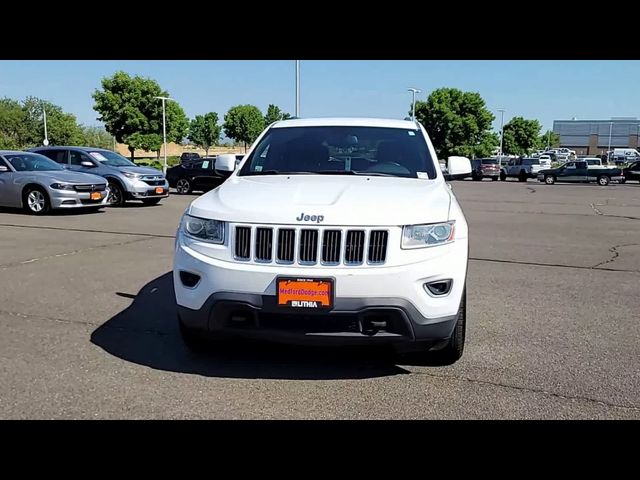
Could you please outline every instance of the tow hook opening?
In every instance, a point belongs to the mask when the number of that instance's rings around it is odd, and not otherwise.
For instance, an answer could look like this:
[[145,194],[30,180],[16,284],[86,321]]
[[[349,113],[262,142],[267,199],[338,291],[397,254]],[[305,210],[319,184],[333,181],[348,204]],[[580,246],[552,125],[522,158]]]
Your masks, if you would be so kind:
[[358,320],[358,325],[360,333],[364,335],[371,336],[376,335],[379,331],[387,329],[387,317],[383,315],[363,315]]

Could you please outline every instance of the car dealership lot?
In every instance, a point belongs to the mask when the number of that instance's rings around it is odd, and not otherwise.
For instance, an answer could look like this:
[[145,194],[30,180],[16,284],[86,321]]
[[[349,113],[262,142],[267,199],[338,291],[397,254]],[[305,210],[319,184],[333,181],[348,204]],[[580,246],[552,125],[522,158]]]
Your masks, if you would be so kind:
[[172,196],[153,208],[134,205],[91,214],[69,213],[35,218],[16,211],[0,210],[0,418],[558,418],[640,418],[640,187],[637,183],[611,186],[468,181],[451,183],[469,221],[471,238],[468,290],[468,335],[464,357],[452,367],[438,368],[397,364],[383,350],[311,349],[245,344],[197,358],[183,347],[177,329],[170,274],[174,234],[181,214],[194,196]]

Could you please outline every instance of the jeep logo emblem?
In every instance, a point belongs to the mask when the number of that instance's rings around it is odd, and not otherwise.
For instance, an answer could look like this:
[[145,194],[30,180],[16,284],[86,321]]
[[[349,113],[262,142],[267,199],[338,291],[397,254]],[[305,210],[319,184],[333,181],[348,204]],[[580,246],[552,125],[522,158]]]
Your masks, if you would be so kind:
[[305,215],[303,211],[297,219],[296,217],[296,221],[309,221],[319,223],[323,222],[325,216],[321,215]]

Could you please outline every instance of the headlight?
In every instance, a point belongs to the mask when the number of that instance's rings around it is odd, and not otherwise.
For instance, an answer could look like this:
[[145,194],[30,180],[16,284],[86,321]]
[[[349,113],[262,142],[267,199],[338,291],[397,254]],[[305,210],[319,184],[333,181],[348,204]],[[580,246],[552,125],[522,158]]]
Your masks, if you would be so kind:
[[122,172],[123,175],[128,178],[133,179],[138,179],[142,176],[139,174],[137,174],[129,172]]
[[73,191],[74,190],[74,186],[72,185],[61,183],[54,183],[49,186],[53,189],[62,190],[69,190]]
[[222,244],[224,240],[225,222],[215,220],[198,218],[185,214],[182,219],[181,224],[181,228],[182,232],[191,237],[208,242],[218,244]]
[[411,225],[403,227],[402,248],[407,249],[428,247],[450,243],[454,241],[455,231],[454,221],[449,222],[421,225]]

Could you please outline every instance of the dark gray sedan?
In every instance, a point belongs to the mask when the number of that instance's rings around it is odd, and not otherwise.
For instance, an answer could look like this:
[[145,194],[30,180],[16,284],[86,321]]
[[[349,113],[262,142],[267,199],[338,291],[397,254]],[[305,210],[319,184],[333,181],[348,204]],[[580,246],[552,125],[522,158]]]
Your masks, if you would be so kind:
[[16,151],[0,151],[0,206],[23,208],[30,214],[41,215],[52,209],[87,208],[97,209],[107,206],[107,200],[109,192],[106,180],[102,177],[85,173],[67,171],[55,162],[42,155],[35,153]]

